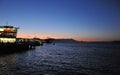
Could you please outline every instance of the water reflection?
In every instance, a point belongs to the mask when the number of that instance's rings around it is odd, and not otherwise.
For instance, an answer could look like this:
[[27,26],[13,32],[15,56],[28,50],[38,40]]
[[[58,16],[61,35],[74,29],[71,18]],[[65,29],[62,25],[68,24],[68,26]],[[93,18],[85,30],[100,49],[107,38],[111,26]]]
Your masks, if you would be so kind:
[[12,75],[114,75],[119,74],[120,66],[119,64],[120,60],[119,61],[120,55],[119,56],[120,49],[120,45],[106,44],[70,44],[56,43],[56,45],[46,44],[44,46],[36,47],[36,49],[34,50],[30,50],[22,53],[18,53],[2,56],[0,58],[0,74],[3,75],[7,75],[5,74]]
[[1,74],[8,75],[10,74],[11,75],[13,74],[10,70],[12,65],[13,67],[14,65],[15,64],[17,59],[17,55],[16,54],[13,54],[9,55],[0,57],[0,74],[3,75]]

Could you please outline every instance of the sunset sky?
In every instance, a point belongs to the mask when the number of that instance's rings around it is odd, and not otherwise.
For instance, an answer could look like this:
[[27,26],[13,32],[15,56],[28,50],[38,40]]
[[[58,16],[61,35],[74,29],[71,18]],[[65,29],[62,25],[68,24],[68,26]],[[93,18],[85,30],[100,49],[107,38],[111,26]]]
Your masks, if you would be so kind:
[[18,37],[31,38],[35,37],[44,38],[50,37],[53,38],[71,38],[82,41],[103,41],[120,40],[120,1],[118,0],[0,0],[0,25],[6,25],[6,23],[7,23],[16,27],[20,27],[20,29],[18,31]]

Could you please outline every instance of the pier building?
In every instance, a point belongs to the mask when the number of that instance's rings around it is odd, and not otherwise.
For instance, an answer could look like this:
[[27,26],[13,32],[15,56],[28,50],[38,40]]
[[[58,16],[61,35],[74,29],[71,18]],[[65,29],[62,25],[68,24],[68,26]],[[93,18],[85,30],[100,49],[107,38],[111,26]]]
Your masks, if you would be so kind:
[[17,31],[19,28],[18,27],[8,26],[0,26],[0,42],[3,43],[12,43],[16,42]]

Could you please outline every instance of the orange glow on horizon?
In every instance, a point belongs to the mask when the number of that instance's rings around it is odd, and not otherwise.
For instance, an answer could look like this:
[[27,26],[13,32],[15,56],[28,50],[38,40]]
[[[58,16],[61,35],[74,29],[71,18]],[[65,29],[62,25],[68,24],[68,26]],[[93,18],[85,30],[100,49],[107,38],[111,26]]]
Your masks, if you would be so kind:
[[17,35],[17,38],[36,38],[34,37],[42,39],[53,38],[57,39],[62,38],[70,38],[66,36],[57,35],[47,34],[49,35],[45,34],[39,35],[35,34],[31,34],[27,35],[29,34],[23,34],[21,33]]
[[90,38],[92,37],[88,38],[84,37],[86,38],[75,38],[75,40],[80,41],[92,42],[95,41],[108,41],[106,39],[98,38]]
[[[70,39],[71,37],[59,35],[54,35],[50,34],[48,35],[44,34],[40,35],[30,34],[31,35],[25,34],[19,34],[18,33],[17,38],[33,38],[37,37],[35,38],[45,39],[49,38],[62,39]],[[71,39],[73,39],[79,41],[85,41],[89,42],[94,41],[105,41],[107,39],[97,38],[89,38],[83,37],[85,38],[81,37],[83,38],[75,37]]]

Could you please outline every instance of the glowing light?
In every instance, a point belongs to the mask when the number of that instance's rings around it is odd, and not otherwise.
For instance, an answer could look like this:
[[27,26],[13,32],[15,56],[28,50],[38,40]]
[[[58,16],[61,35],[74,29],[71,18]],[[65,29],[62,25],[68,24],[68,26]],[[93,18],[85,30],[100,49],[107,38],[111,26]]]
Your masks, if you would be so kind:
[[4,29],[2,28],[0,28],[0,31],[4,31]]
[[7,42],[12,43],[14,43],[16,40],[16,38],[0,38],[0,42],[7,43]]

